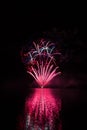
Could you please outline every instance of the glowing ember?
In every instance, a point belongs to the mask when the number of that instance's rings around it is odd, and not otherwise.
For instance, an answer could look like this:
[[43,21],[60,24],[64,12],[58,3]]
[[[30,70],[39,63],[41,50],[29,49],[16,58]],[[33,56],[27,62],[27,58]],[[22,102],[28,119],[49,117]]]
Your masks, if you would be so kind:
[[[26,101],[26,126],[25,125],[26,130],[34,130],[32,129],[39,130],[54,130],[55,128],[59,128],[60,121],[59,114],[59,113],[61,109],[61,100],[59,99],[56,100],[52,95],[50,91],[50,89],[36,89],[36,90],[33,96]],[[55,121],[59,121],[57,123],[57,125],[55,125]]]

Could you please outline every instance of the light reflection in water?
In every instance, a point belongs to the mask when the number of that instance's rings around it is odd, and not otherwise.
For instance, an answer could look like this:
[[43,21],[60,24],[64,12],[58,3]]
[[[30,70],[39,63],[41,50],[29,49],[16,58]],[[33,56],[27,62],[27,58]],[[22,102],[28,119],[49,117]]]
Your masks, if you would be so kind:
[[35,89],[35,91],[33,95],[29,98],[27,98],[25,105],[25,130],[59,130],[63,129],[61,127],[60,115],[61,107],[61,102],[60,98],[58,98],[56,99],[51,92],[51,89],[46,88],[42,89],[41,88],[39,89]]

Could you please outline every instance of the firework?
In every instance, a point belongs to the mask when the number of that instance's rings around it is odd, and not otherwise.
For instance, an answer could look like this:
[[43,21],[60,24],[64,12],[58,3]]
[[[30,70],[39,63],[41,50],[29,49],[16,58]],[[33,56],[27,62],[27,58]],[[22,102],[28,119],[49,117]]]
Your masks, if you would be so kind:
[[23,49],[21,52],[22,60],[24,63],[26,67],[28,73],[34,78],[41,88],[42,88],[48,84],[53,78],[61,73],[58,69],[60,67],[56,66],[55,54],[56,55],[61,55],[61,53],[55,50],[55,44],[49,41],[44,41],[46,40],[42,39],[40,40],[36,43],[37,42],[33,42],[33,46],[35,46],[29,50],[29,51],[25,53],[24,51],[23,53]]
[[27,72],[31,75],[33,76],[36,81],[41,87],[42,88],[48,84],[53,78],[61,73],[62,72],[56,72],[56,71],[58,68],[59,67],[53,68],[53,63],[51,66],[51,59],[46,66],[46,63],[44,66],[43,61],[41,65],[39,63],[37,64],[37,68],[36,70],[33,66],[32,68],[32,72],[28,71]]

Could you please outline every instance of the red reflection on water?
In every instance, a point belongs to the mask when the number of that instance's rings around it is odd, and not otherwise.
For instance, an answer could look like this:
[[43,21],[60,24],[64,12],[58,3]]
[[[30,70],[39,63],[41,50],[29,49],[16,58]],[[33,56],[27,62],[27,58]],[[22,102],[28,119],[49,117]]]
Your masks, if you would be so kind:
[[59,113],[61,110],[61,100],[59,98],[55,99],[51,92],[51,89],[35,89],[35,91],[31,98],[28,98],[26,101],[25,109],[26,113],[25,111],[26,114],[25,129],[28,130],[58,130],[58,129],[56,129],[54,128],[56,127],[60,130],[62,129],[60,128],[58,127],[60,127],[60,120]]

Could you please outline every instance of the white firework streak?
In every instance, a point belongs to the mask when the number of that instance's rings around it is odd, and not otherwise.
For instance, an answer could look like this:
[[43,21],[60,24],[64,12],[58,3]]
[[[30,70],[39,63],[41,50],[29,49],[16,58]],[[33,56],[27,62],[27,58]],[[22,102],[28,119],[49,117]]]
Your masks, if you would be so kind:
[[57,70],[59,67],[52,68],[55,66],[52,64],[51,63],[51,59],[46,66],[46,64],[43,64],[43,61],[41,65],[40,66],[38,62],[37,67],[37,69],[33,67],[32,68],[32,72],[28,71],[27,72],[31,75],[33,76],[36,81],[40,86],[41,87],[43,88],[45,86],[56,76],[60,74],[61,74],[61,72],[57,72]]

